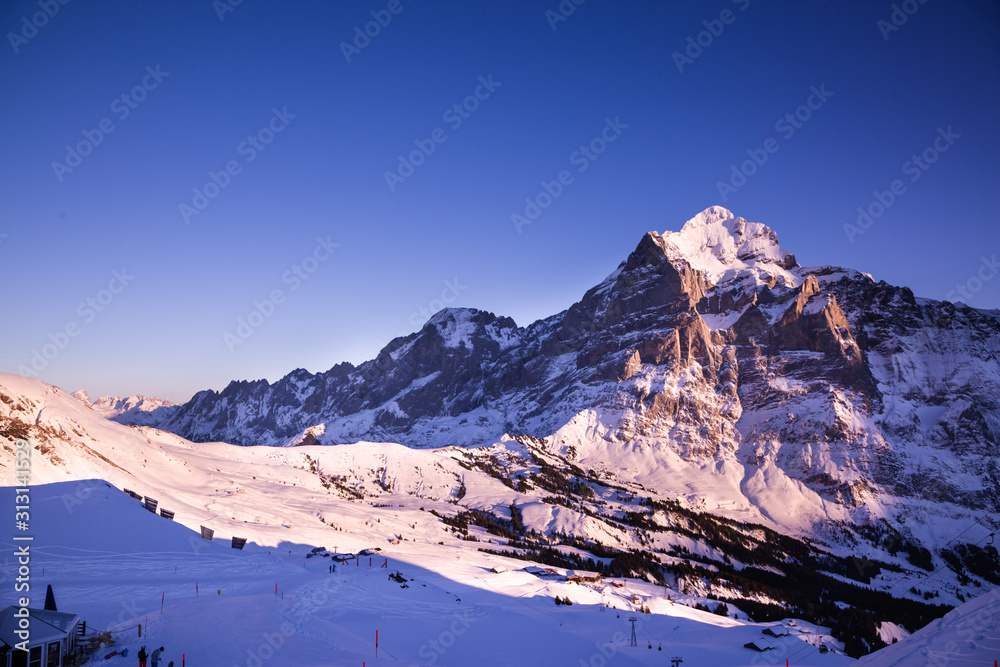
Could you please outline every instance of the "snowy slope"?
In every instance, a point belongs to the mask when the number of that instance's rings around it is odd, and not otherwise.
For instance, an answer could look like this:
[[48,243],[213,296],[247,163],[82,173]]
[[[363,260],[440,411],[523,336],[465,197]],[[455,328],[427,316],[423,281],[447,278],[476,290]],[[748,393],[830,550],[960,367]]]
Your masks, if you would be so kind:
[[[475,541],[461,538],[430,513],[455,514],[457,489],[465,487],[468,506],[495,508],[519,499],[527,522],[540,529],[552,524],[571,531],[578,521],[569,510],[538,502],[537,495],[517,493],[493,477],[468,468],[468,450],[416,450],[393,444],[365,443],[335,448],[308,446],[289,448],[239,447],[218,443],[196,444],[148,427],[129,428],[102,418],[69,394],[31,379],[0,374],[0,431],[4,435],[1,465],[12,479],[13,439],[26,436],[32,444],[32,587],[36,596],[52,583],[61,609],[81,614],[91,628],[116,629],[117,648],[165,645],[169,660],[184,652],[192,664],[249,664],[255,655],[273,665],[412,664],[574,664],[601,655],[620,664],[662,664],[666,653],[726,665],[752,664],[752,654],[742,644],[761,638],[764,625],[699,611],[687,606],[712,600],[634,579],[614,579],[624,585],[570,583],[521,571],[529,562],[483,553],[478,548],[500,538],[470,525]],[[331,576],[329,556],[306,557],[315,546],[343,553],[378,547],[381,555],[343,565]],[[794,650],[807,650],[820,643],[839,646],[826,630],[798,621]],[[118,488],[128,488],[177,513],[174,522],[152,514]],[[627,616],[642,605],[653,613],[639,615],[640,647],[628,647]],[[852,661],[832,652],[800,664],[837,666]],[[232,535],[252,540],[243,552],[227,548]],[[195,532],[201,524],[215,529],[216,540],[207,543]],[[13,505],[13,488],[0,489],[0,503]],[[380,630],[380,658],[374,660],[373,631]],[[7,557],[3,578],[14,577],[16,563]],[[574,600],[573,607],[555,607],[555,595]],[[525,448],[513,441],[500,449],[511,454]],[[497,564],[508,568],[502,575],[489,572]],[[406,582],[386,578],[397,570]],[[145,624],[141,642],[134,625]],[[13,542],[0,537],[11,554]]]
[[[310,545],[283,541],[278,549],[249,544],[243,551],[234,551],[217,539],[210,543],[178,525],[148,513],[128,497],[98,481],[83,481],[37,486],[32,491],[36,517],[32,586],[39,596],[51,583],[60,609],[81,614],[91,628],[114,629],[115,649],[165,646],[164,657],[179,664],[182,651],[191,665],[253,664],[254,657],[270,665],[450,665],[541,665],[589,663],[597,655],[623,665],[661,665],[667,656],[679,655],[692,664],[750,665],[753,655],[741,645],[760,637],[763,627],[665,603],[637,623],[638,647],[628,647],[628,615],[612,608],[600,612],[600,591],[573,584],[547,582],[525,572],[488,573],[489,560],[478,563],[454,558],[454,549],[405,548],[363,564],[341,564],[335,574],[329,574],[330,557],[307,558]],[[821,655],[800,664],[836,667],[854,662],[840,655]],[[805,647],[815,628],[802,624],[791,648]],[[571,608],[554,607],[552,594],[566,595],[576,602]],[[637,583],[630,590],[650,598],[656,591]],[[13,491],[2,489],[0,500],[6,507],[13,502]],[[83,496],[84,504],[67,508],[64,499]],[[379,630],[379,658],[375,658],[374,631]],[[113,658],[109,665],[130,664],[133,659]],[[398,571],[405,583],[389,580],[387,575]],[[15,573],[9,562],[2,571],[7,578]],[[143,624],[143,638],[138,638],[138,623]]]
[[973,667],[988,666],[1000,658],[1000,587],[994,589],[954,609],[941,619],[936,620],[911,636],[856,662],[858,667],[903,667],[933,665],[947,665],[951,667]]

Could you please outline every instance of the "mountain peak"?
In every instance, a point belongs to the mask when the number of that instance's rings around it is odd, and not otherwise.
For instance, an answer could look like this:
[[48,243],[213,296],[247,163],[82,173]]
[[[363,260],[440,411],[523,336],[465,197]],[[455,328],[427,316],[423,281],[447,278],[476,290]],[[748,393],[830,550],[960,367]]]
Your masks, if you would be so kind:
[[[104,396],[94,400],[90,406],[93,410],[107,419],[141,425],[153,425],[177,409],[180,405],[167,400],[147,397],[140,395],[133,395],[128,397],[110,396]],[[80,391],[73,395],[81,399]]]
[[93,401],[86,390],[81,389],[77,391],[72,393],[71,395],[83,401],[87,406],[91,406],[93,403]]
[[690,227],[692,229],[711,225],[717,223],[736,219],[736,216],[729,210],[721,206],[712,206],[705,209],[686,222],[682,229],[682,233]]
[[679,232],[665,232],[662,237],[668,257],[674,261],[682,261],[703,272],[713,284],[734,279],[753,278],[758,282],[771,283],[776,282],[795,287],[801,280],[788,270],[797,266],[794,255],[780,247],[776,233],[764,224],[747,221],[721,206],[711,206],[687,221]]
[[517,339],[517,327],[513,320],[507,317],[497,317],[494,313],[472,308],[448,307],[438,311],[428,320],[425,329],[432,327],[438,331],[446,348],[456,348],[463,345],[468,349],[472,348],[474,335],[482,333],[500,343],[501,349],[510,346]]

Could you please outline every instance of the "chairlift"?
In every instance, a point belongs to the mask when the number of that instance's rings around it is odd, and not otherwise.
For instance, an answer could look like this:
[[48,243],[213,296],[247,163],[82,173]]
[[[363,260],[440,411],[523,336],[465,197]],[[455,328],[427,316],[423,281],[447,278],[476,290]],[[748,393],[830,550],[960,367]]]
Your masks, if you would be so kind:
[[1000,561],[1000,554],[997,549],[993,544],[994,538],[994,533],[989,534],[989,541],[984,548],[984,550],[989,557],[996,562],[996,561]]

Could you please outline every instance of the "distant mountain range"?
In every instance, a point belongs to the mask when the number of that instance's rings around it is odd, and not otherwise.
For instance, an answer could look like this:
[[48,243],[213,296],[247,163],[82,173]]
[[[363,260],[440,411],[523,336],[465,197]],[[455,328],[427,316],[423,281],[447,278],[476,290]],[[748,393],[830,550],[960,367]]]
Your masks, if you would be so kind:
[[135,395],[123,398],[107,396],[92,400],[85,390],[80,390],[71,394],[80,399],[94,410],[106,418],[132,425],[153,425],[162,421],[180,405],[166,400]]

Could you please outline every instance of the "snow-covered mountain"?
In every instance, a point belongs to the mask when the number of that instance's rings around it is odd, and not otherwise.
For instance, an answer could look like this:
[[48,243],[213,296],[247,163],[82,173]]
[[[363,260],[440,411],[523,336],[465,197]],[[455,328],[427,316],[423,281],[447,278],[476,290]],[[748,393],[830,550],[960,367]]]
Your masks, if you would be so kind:
[[961,305],[915,298],[909,289],[875,281],[866,273],[827,266],[801,267],[767,226],[741,219],[722,207],[711,207],[687,222],[679,232],[647,233],[622,265],[565,311],[522,328],[509,319],[473,309],[440,310],[419,332],[391,341],[375,359],[356,367],[346,362],[316,375],[299,368],[277,382],[234,382],[221,392],[203,391],[155,424],[196,441],[218,440],[246,445],[336,444],[366,440],[392,441],[415,447],[489,444],[509,433],[543,438],[549,448],[579,465],[643,483],[717,511],[750,512],[798,534],[836,533],[844,525],[867,525],[881,533],[900,533],[933,548],[954,536],[936,527],[943,518],[998,527],[1000,476],[996,459],[1000,422],[1000,323],[992,314]]
[[[686,223],[680,232],[648,233],[621,266],[566,311],[524,327],[489,313],[468,309],[441,310],[419,332],[391,341],[374,360],[314,374],[297,370],[277,382],[234,382],[221,392],[201,392],[182,406],[152,399],[90,399],[20,377],[0,375],[0,437],[30,439],[39,453],[35,470],[40,482],[93,477],[166,500],[191,528],[211,522],[271,545],[280,526],[309,523],[307,543],[321,542],[335,516],[381,516],[348,529],[353,543],[369,542],[369,532],[402,543],[406,525],[427,528],[408,538],[432,550],[441,530],[460,539],[467,558],[518,558],[554,567],[595,569],[671,586],[669,597],[692,604],[718,598],[757,620],[778,620],[790,615],[827,625],[849,654],[858,655],[924,625],[951,606],[1000,583],[996,561],[984,547],[1000,525],[997,464],[1000,324],[993,313],[923,299],[850,269],[799,266],[770,229],[713,206]],[[269,497],[281,497],[280,509],[260,511]],[[0,467],[13,467],[13,447],[7,446]],[[381,507],[401,508],[390,522]]]
[[135,395],[127,397],[105,396],[93,401],[85,390],[80,390],[71,394],[78,398],[104,417],[127,425],[154,425],[168,419],[180,405],[163,399]]

